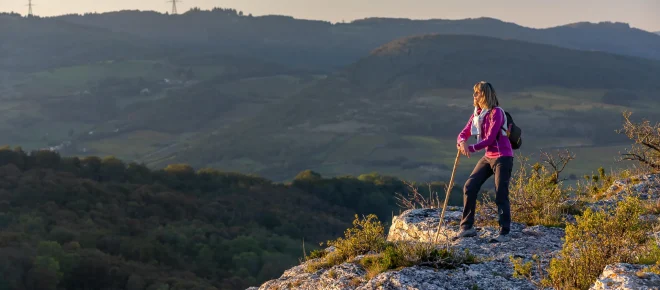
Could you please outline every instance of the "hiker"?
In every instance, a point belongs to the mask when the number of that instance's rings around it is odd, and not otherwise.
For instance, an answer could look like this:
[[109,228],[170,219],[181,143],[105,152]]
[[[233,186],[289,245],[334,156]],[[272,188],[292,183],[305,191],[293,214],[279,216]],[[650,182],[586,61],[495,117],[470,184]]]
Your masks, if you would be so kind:
[[[474,225],[475,213],[477,197],[481,187],[487,179],[494,175],[496,196],[495,200],[498,210],[500,231],[498,236],[492,239],[491,242],[503,242],[511,240],[509,235],[511,219],[509,197],[509,185],[513,164],[513,150],[506,131],[507,117],[504,110],[499,105],[495,90],[490,83],[482,81],[474,85],[473,101],[475,109],[468,123],[458,136],[457,147],[461,153],[469,158],[471,154],[485,149],[485,154],[478,162],[464,185],[464,206],[462,218],[460,225],[461,229],[457,238],[472,237],[477,235]],[[468,145],[468,141],[472,135],[476,138],[476,144]]]

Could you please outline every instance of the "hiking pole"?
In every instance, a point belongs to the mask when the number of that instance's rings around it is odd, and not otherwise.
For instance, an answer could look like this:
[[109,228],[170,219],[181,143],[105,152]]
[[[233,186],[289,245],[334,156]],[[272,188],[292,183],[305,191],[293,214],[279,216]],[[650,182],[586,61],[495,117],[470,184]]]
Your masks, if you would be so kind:
[[455,159],[454,165],[448,186],[447,188],[446,195],[441,213],[437,232],[433,243],[437,243],[437,241],[441,228],[441,227],[444,222],[444,217],[449,198],[454,182],[455,173],[458,165],[461,152],[458,149],[457,155]]

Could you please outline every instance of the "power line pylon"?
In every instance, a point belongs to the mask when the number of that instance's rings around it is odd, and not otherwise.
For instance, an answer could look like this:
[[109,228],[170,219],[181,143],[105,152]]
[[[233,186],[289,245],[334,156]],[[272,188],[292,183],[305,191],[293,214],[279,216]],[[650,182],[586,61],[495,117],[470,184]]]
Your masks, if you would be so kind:
[[29,8],[28,13],[28,17],[33,17],[33,7],[34,5],[32,4],[32,0],[28,0],[28,5],[27,5]]
[[172,10],[171,14],[178,14],[177,7],[177,3],[183,2],[180,0],[171,0],[166,3],[172,3]]

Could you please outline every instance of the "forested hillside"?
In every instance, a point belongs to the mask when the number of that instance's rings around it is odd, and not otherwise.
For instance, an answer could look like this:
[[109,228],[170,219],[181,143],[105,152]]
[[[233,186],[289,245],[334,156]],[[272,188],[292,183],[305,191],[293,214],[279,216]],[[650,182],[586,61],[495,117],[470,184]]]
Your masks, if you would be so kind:
[[[168,284],[171,289],[243,289],[280,275],[282,271],[297,263],[303,255],[303,240],[307,252],[318,248],[319,243],[340,235],[356,214],[376,213],[385,221],[397,209],[394,193],[407,194],[408,189],[401,180],[392,177],[372,175],[326,179],[311,171],[303,171],[292,184],[275,183],[261,177],[206,169],[196,170],[186,165],[177,164],[158,170],[151,170],[141,164],[124,162],[112,157],[101,158],[95,157],[64,157],[50,151],[35,151],[28,154],[18,147],[0,149],[0,289],[161,289]],[[435,184],[433,190],[442,191],[442,184]]]

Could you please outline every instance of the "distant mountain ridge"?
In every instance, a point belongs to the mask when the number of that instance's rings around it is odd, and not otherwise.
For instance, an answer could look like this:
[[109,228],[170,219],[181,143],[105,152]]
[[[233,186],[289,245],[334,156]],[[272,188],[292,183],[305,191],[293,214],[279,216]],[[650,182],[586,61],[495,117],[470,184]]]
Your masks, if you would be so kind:
[[201,10],[197,9],[178,15],[171,15],[150,11],[123,11],[27,19],[15,14],[0,14],[0,35],[5,41],[0,47],[0,61],[0,65],[23,69],[30,68],[34,70],[90,62],[121,59],[161,58],[193,50],[197,53],[211,53],[254,57],[272,62],[311,69],[334,70],[353,63],[374,49],[397,39],[415,35],[434,34],[474,35],[517,40],[589,51],[600,51],[660,60],[660,39],[656,34],[631,27],[627,24],[607,22],[595,23],[582,22],[542,29],[530,28],[492,18],[483,17],[458,20],[420,20],[385,18],[367,18],[347,23],[332,23],[324,21],[294,19],[289,16],[272,15],[255,17],[230,9]]
[[114,32],[120,32],[179,46],[193,45],[223,53],[249,54],[279,62],[304,66],[335,68],[352,63],[373,49],[399,38],[427,33],[477,35],[519,40],[590,51],[601,51],[647,58],[660,59],[660,40],[652,33],[631,27],[625,23],[611,22],[591,23],[583,22],[543,29],[530,28],[492,18],[477,18],[457,20],[445,20],[439,19],[421,20],[383,18],[368,18],[346,23],[332,23],[323,21],[297,19],[287,16],[265,16],[253,17],[231,9],[215,9],[211,10],[192,10],[180,15],[168,15],[155,12],[123,11],[95,14],[59,16],[55,18],[73,23],[104,28]]

